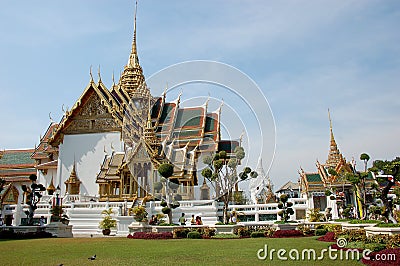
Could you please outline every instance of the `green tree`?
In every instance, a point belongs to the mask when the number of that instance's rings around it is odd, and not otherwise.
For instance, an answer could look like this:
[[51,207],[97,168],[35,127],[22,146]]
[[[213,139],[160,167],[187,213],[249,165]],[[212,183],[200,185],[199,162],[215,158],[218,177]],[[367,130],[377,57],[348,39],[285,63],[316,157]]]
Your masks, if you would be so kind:
[[363,220],[367,219],[368,215],[368,210],[366,194],[366,180],[368,176],[368,172],[361,172],[363,173],[358,172],[354,172],[352,173],[346,173],[345,176],[346,180],[352,184],[353,188],[357,193],[355,193],[356,197],[356,199],[360,201],[362,206],[363,216],[359,218]]
[[364,166],[365,164],[364,171],[365,172],[367,172],[367,164],[370,158],[370,156],[368,154],[364,153],[363,152],[360,156],[360,160],[364,161]]
[[174,209],[180,206],[179,202],[177,201],[173,201],[173,197],[170,194],[178,189],[179,185],[179,181],[176,179],[170,179],[173,175],[174,170],[174,166],[172,164],[168,163],[163,163],[158,167],[158,171],[160,175],[164,178],[163,183],[165,183],[166,189],[166,194],[164,198],[162,200],[163,206],[165,202],[165,204],[164,208],[162,210],[163,213],[168,215],[168,223],[171,224],[172,222],[172,209]]
[[278,203],[278,207],[280,210],[278,213],[278,214],[286,224],[290,218],[290,215],[294,215],[294,211],[292,207],[293,205],[293,203],[288,201],[288,195],[284,194],[283,193],[280,197],[280,202]]
[[235,156],[228,158],[227,153],[223,151],[216,153],[212,156],[205,156],[203,159],[203,163],[207,165],[202,171],[201,173],[214,187],[216,194],[216,198],[224,203],[223,213],[224,217],[224,223],[228,224],[229,220],[228,210],[229,202],[232,200],[233,192],[239,182],[247,180],[249,176],[254,178],[257,176],[257,172],[252,171],[250,167],[245,167],[241,173],[237,174],[237,168],[241,160],[245,157],[245,153],[242,147],[239,146],[234,149]]
[[33,225],[33,221],[34,213],[37,208],[37,204],[40,200],[42,196],[42,192],[46,190],[45,188],[42,184],[38,184],[36,183],[37,177],[35,174],[31,174],[29,177],[30,181],[31,179],[31,185],[29,190],[26,185],[22,185],[22,190],[27,193],[28,205],[29,205],[28,218],[28,225]]
[[378,176],[377,179],[378,182],[384,185],[384,186],[381,190],[378,185],[377,188],[379,191],[379,197],[382,201],[385,208],[382,214],[389,222],[397,223],[396,219],[393,216],[393,204],[392,199],[389,199],[388,196],[389,193],[396,181],[400,181],[400,157],[397,157],[391,161],[387,161],[377,160],[373,162],[373,166],[370,170],[376,173],[383,173],[384,175]]

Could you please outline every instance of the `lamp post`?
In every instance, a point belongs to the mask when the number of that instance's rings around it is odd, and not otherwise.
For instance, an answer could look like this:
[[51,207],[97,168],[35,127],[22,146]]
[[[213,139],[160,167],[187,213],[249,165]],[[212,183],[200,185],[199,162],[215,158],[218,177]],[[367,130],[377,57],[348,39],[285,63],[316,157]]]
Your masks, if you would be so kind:
[[[60,208],[60,195],[61,191],[59,185],[58,185],[55,191],[56,195],[56,200],[55,205],[57,209]],[[59,221],[61,218],[61,210],[60,210],[57,215],[59,216],[57,217]]]

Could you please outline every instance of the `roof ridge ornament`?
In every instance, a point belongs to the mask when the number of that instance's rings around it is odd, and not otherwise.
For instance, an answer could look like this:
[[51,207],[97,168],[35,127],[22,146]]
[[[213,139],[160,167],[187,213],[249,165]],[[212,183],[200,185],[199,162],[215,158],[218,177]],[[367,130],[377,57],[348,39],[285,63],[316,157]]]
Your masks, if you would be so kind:
[[94,83],[94,81],[92,73],[92,65],[90,65],[90,79],[91,77],[90,83]]
[[102,83],[101,76],[101,75],[100,71],[101,73],[100,69],[100,65],[99,63],[98,72],[98,76],[99,78],[98,83]]

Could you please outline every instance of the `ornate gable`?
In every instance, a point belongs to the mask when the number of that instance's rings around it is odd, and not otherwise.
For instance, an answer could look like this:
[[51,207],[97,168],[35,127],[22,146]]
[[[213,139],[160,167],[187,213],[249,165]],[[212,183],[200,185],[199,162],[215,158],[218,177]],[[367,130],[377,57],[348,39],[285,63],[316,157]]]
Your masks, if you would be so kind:
[[17,204],[18,202],[18,198],[19,194],[17,189],[13,186],[11,186],[5,191],[4,196],[2,200],[2,204]]
[[120,126],[118,125],[113,117],[101,100],[99,96],[94,92],[86,99],[86,102],[82,102],[82,107],[77,109],[76,115],[70,118],[70,122],[68,126],[64,129],[64,134],[96,133],[98,132],[117,131],[121,130]]

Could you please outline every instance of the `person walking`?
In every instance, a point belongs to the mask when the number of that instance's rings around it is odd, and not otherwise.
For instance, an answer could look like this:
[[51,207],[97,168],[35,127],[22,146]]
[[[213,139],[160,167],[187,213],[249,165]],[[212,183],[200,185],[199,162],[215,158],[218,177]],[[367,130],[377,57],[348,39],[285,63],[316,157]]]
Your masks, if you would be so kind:
[[179,220],[179,221],[181,225],[185,225],[186,223],[185,215],[183,212]]

